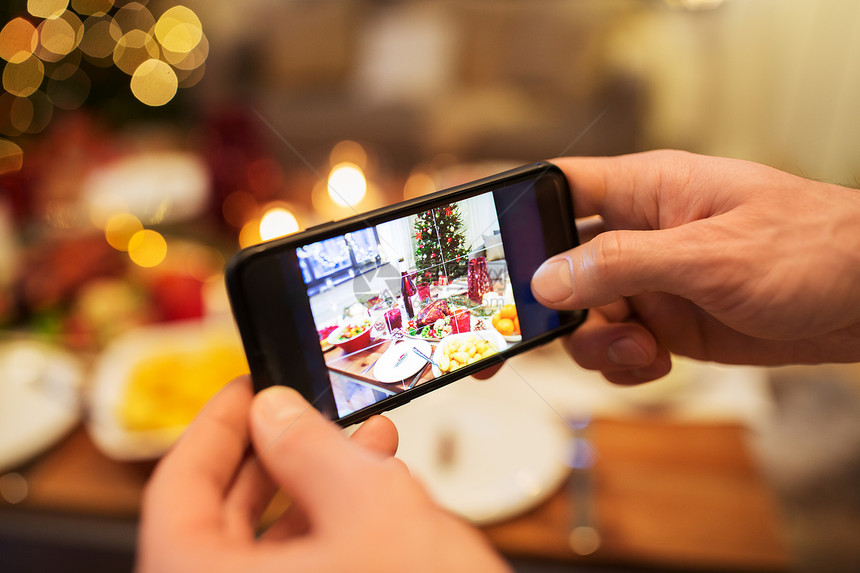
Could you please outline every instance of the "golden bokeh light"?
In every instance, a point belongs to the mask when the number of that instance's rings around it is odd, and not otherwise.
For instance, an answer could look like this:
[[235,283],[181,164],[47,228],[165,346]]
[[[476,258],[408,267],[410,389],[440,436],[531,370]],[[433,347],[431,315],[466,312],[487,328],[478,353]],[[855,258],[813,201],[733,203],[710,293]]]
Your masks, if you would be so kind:
[[31,15],[39,18],[52,19],[58,18],[68,7],[69,0],[28,0],[27,5],[27,10]]
[[432,177],[425,173],[421,172],[415,172],[409,176],[404,186],[404,200],[413,199],[431,193],[436,190],[436,185]]
[[33,122],[35,111],[33,103],[29,98],[22,98],[16,97],[13,101],[10,110],[10,120],[12,127],[22,133],[27,132]]
[[167,63],[156,59],[150,59],[141,64],[134,73],[131,79],[131,90],[135,97],[144,104],[155,107],[164,105],[170,101],[176,93],[178,88],[178,79],[175,72]]
[[239,190],[231,193],[226,197],[222,204],[222,215],[227,223],[236,228],[241,228],[258,211],[259,207],[256,199],[250,192]]
[[329,158],[330,165],[334,166],[343,163],[351,163],[357,166],[362,170],[366,169],[368,156],[364,148],[357,142],[350,140],[344,140],[335,145],[330,153]]
[[91,88],[91,82],[89,77],[83,69],[76,69],[72,75],[61,80],[52,78],[48,81],[47,90],[47,95],[56,107],[65,110],[74,110],[79,108],[84,103],[90,92]]
[[[26,98],[17,98],[12,107],[12,114],[13,120],[18,117],[16,126],[21,128],[21,131],[33,134],[39,133],[46,128],[53,116],[53,104],[44,92],[38,91]],[[25,125],[26,120],[26,127],[21,127]]]
[[128,243],[128,254],[132,261],[139,266],[146,268],[154,267],[160,264],[165,258],[167,254],[167,244],[163,236],[155,230],[141,230],[132,235]]
[[49,78],[60,81],[65,80],[73,76],[80,68],[81,51],[75,50],[65,58],[59,62],[46,65],[45,70],[45,75]]
[[154,38],[149,34],[141,30],[132,30],[120,38],[116,45],[114,52],[113,58],[115,65],[128,75],[134,75],[138,68],[146,61],[159,58],[159,48]]
[[0,175],[15,172],[21,169],[23,162],[23,151],[18,145],[13,142],[4,139],[0,139]]
[[[60,18],[44,20],[39,26],[39,47],[53,55],[62,57],[73,51],[80,43],[84,33],[83,25],[77,17],[73,14],[66,12]],[[41,55],[41,49],[37,53]]]
[[7,63],[4,69],[2,78],[3,88],[11,94],[20,97],[27,97],[36,92],[41,84],[44,77],[44,63],[38,58],[32,55],[25,60],[19,63]]
[[282,207],[274,207],[266,211],[261,219],[259,225],[259,235],[262,240],[266,241],[285,236],[297,232],[300,228],[297,220],[293,213],[287,209]]
[[24,18],[18,17],[9,21],[0,31],[0,58],[12,63],[20,63],[26,60],[33,54],[34,48],[34,41],[36,34],[36,27]]
[[165,49],[175,53],[188,53],[198,45],[203,35],[201,22],[195,13],[189,8],[182,6],[175,6],[164,12],[155,25],[155,34],[158,41]]
[[178,70],[176,71],[179,82],[178,84],[179,88],[187,88],[192,87],[201,81],[205,74],[206,68],[205,64],[191,70]]
[[328,192],[333,202],[342,206],[353,207],[359,203],[365,196],[367,189],[367,183],[364,174],[358,165],[348,162],[335,165],[330,174],[328,180]]
[[239,235],[239,244],[240,248],[246,248],[261,243],[262,239],[260,233],[260,220],[254,219],[255,220],[248,221],[242,228]]
[[203,34],[199,42],[193,49],[188,52],[174,52],[163,46],[162,49],[164,59],[174,67],[183,70],[193,70],[203,65],[209,54],[209,42],[207,37]]
[[103,59],[110,57],[113,54],[119,40],[122,36],[122,30],[112,17],[106,16],[90,16],[84,23],[84,36],[80,47],[83,52],[92,58]]
[[138,30],[150,33],[155,25],[155,19],[147,7],[138,2],[130,2],[119,9],[114,15],[114,19],[121,29],[124,35],[134,30]]
[[21,135],[22,131],[16,128],[11,121],[12,111],[12,107],[14,103],[18,98],[9,94],[4,91],[0,91],[0,134],[12,137],[16,137]]
[[71,6],[77,13],[85,15],[103,15],[110,11],[114,4],[114,0],[71,0]]
[[133,215],[126,213],[119,213],[110,217],[105,224],[105,236],[108,243],[115,249],[121,251],[128,251],[131,238],[136,234],[143,230],[143,226],[139,219]]

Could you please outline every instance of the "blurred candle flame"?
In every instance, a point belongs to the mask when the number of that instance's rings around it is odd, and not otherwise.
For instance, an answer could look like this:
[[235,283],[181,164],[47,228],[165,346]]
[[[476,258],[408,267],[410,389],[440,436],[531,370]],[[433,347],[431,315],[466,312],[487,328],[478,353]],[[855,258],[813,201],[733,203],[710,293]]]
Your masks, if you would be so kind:
[[358,165],[351,163],[342,163],[335,166],[330,173],[328,180],[328,192],[332,200],[337,204],[342,206],[353,207],[362,201],[367,191],[367,182],[363,172]]

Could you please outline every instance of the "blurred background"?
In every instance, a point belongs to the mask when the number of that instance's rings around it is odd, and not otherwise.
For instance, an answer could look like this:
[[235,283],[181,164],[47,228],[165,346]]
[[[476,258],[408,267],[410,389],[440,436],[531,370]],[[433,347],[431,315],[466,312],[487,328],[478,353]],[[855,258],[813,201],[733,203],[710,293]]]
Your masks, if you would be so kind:
[[[856,187],[860,173],[860,5],[854,0],[460,0],[217,0],[6,0],[0,8],[0,494],[0,570],[130,570],[141,487],[157,459],[212,393],[247,367],[231,324],[222,267],[239,248],[530,162],[561,155],[608,155],[665,147],[753,160],[810,178]],[[671,377],[638,394],[620,391],[573,367],[556,344],[519,357],[493,387],[470,382],[432,398],[476,405],[522,391],[548,421],[575,418],[598,462],[567,461],[565,471],[548,471],[545,483],[520,487],[502,517],[473,517],[520,571],[611,569],[855,571],[860,565],[860,370],[855,366],[736,369],[682,362]],[[423,409],[415,402],[393,414],[404,436],[404,457],[420,457]],[[454,511],[463,510],[462,497],[444,495],[460,486],[470,499],[468,479],[447,487],[429,472],[430,488]],[[576,524],[601,532],[585,551],[567,538]],[[623,489],[646,471],[655,489]],[[442,429],[437,442],[449,451],[457,432]],[[341,194],[328,192],[331,178],[337,178]]]

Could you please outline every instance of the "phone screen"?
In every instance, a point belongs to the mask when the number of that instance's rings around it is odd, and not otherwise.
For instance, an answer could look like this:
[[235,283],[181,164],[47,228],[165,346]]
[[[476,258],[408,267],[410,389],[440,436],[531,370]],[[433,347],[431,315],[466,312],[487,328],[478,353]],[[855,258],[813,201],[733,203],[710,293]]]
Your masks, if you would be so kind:
[[[543,307],[531,296],[530,276],[547,257],[577,244],[568,190],[557,172],[544,166],[519,175],[443,194],[378,215],[372,214],[332,230],[265,248],[247,258],[230,293],[258,388],[276,382],[294,386],[333,420],[357,420],[476,371],[581,322],[584,313],[560,312]],[[237,291],[248,314],[237,310]]]

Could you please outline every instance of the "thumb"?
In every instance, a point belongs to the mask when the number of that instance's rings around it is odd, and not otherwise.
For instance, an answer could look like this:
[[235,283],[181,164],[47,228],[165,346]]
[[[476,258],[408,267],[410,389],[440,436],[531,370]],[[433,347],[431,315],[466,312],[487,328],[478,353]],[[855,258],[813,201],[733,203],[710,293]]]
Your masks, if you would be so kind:
[[532,278],[532,292],[541,304],[556,309],[582,309],[603,306],[624,297],[650,292],[664,292],[679,294],[695,275],[690,272],[697,260],[690,242],[684,240],[685,233],[683,226],[670,229],[655,231],[610,231],[600,234],[587,243],[549,259],[540,266]]
[[262,391],[255,397],[251,407],[250,426],[253,446],[262,463],[274,481],[299,503],[310,515],[326,516],[345,502],[338,493],[344,493],[343,483],[348,483],[349,471],[355,472],[356,448],[350,446],[347,440],[336,426],[327,420],[295,390],[284,386],[273,386]]

